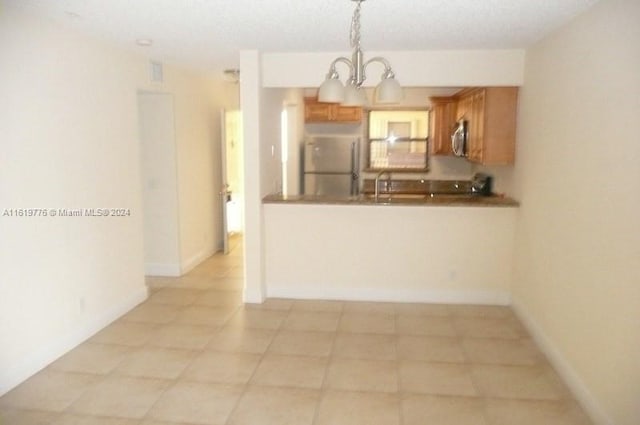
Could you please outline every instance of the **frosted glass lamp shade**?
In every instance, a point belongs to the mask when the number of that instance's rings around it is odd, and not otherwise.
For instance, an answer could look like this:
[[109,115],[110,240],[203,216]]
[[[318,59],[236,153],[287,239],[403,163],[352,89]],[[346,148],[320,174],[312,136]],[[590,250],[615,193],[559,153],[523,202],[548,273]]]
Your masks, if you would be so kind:
[[353,84],[349,84],[345,87],[344,92],[345,93],[344,100],[340,103],[344,106],[366,106],[368,103],[365,90]]
[[376,90],[376,103],[400,103],[403,97],[402,89],[400,85],[396,79],[392,77],[388,78],[383,78]]
[[319,89],[318,94],[318,102],[339,103],[343,101],[345,97],[345,91],[344,87],[339,79],[335,78],[327,78],[322,84]]

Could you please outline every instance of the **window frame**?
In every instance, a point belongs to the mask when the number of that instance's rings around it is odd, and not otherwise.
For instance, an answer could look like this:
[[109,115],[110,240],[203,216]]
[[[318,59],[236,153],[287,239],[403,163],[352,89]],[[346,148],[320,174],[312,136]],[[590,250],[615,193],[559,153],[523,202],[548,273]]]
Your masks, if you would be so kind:
[[[431,108],[427,107],[409,107],[405,108],[370,108],[365,111],[365,136],[364,151],[365,149],[364,162],[365,166],[363,172],[374,172],[387,171],[397,173],[421,173],[430,171],[430,142],[429,138],[430,128],[430,120]],[[425,168],[401,167],[372,167],[371,146],[371,141],[376,141],[387,140],[387,138],[371,138],[371,112],[406,112],[424,112],[426,115],[427,133],[427,137],[423,138],[398,138],[398,140],[405,141],[411,140],[424,141],[425,145]],[[404,122],[402,121],[389,121],[392,122]]]

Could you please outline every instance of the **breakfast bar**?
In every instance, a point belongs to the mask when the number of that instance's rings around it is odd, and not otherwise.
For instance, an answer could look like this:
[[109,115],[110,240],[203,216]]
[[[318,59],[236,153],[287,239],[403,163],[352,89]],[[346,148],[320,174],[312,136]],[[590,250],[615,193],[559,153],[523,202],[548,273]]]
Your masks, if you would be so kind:
[[268,297],[331,299],[381,301],[492,304],[508,304],[516,217],[518,203],[513,199],[501,196],[429,195],[380,195],[377,200],[370,194],[349,197],[296,196],[268,195],[263,200],[265,239],[265,282]]
[[272,194],[263,198],[263,204],[297,204],[320,205],[352,205],[375,206],[458,206],[487,207],[518,207],[518,202],[509,197],[497,195],[489,196],[438,194],[382,194],[377,199],[371,194],[348,196],[292,195]]

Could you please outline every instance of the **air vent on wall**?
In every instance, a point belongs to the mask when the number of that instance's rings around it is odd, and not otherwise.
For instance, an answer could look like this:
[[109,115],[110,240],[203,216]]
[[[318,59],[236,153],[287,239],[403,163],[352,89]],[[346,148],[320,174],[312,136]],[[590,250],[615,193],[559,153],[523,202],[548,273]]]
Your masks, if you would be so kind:
[[154,82],[163,82],[163,67],[162,63],[151,61],[150,63],[150,67],[151,81]]

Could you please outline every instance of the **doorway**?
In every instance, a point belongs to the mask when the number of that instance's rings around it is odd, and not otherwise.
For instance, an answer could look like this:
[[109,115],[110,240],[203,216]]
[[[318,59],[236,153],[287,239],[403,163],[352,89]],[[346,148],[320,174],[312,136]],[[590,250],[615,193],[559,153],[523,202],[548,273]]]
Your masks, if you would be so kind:
[[221,117],[223,121],[222,132],[223,140],[221,144],[222,152],[222,183],[223,227],[224,249],[225,255],[237,249],[242,242],[244,215],[244,168],[243,157],[242,116],[240,110],[224,110]]

